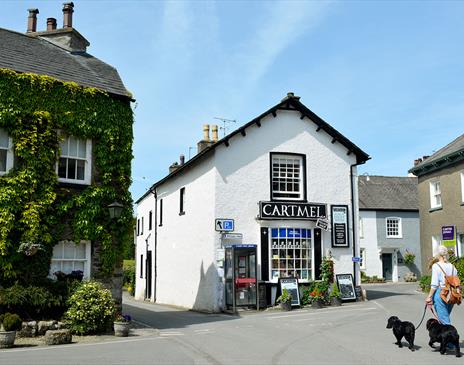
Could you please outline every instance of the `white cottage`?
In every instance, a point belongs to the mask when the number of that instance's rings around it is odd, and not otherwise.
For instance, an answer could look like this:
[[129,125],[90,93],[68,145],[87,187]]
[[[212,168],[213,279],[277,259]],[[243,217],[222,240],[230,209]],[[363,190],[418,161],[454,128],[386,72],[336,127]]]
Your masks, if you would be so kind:
[[[137,240],[136,257],[137,265],[136,298],[193,309],[217,312],[223,310],[226,304],[228,273],[224,248],[236,244],[256,250],[256,255],[242,255],[235,258],[235,281],[238,303],[247,294],[244,288],[253,284],[254,276],[265,288],[267,305],[274,302],[279,278],[295,277],[302,283],[319,279],[321,258],[330,252],[335,262],[335,273],[352,273],[359,284],[359,267],[351,259],[359,254],[357,228],[353,229],[353,222],[358,222],[357,165],[365,163],[369,156],[301,103],[298,97],[289,92],[282,101],[245,125],[217,141],[217,126],[213,126],[213,139],[209,141],[209,125],[204,128],[205,135],[198,145],[198,154],[188,161],[172,165],[168,176],[154,184],[137,202]],[[328,231],[316,227],[317,220],[325,217],[330,222]]]

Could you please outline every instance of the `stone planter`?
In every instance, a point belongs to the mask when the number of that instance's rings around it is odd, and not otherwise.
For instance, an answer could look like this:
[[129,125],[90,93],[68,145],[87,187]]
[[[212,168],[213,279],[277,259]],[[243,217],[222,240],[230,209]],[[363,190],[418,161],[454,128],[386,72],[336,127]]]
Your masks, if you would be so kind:
[[342,303],[341,299],[336,297],[332,297],[331,299],[330,297],[330,305],[333,306],[341,306],[342,304]]
[[0,331],[0,348],[9,348],[13,347],[16,335],[16,331]]
[[72,341],[72,337],[71,333],[69,329],[62,329],[60,330],[47,330],[44,337],[45,342],[47,345],[51,345],[70,344]]
[[318,300],[314,300],[311,304],[311,307],[317,309],[319,309],[323,307],[323,300],[319,299],[316,299]]
[[127,337],[129,333],[130,327],[130,322],[114,322],[114,330],[115,336],[122,337]]
[[290,311],[292,308],[291,302],[280,302],[280,306],[283,311]]

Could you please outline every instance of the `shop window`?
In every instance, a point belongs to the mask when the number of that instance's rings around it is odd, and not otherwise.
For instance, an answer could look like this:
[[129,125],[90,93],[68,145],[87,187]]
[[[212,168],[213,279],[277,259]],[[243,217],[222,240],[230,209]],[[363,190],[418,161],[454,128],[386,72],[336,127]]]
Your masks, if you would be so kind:
[[152,211],[150,211],[149,213],[149,217],[148,228],[150,232],[152,229]]
[[402,229],[401,218],[389,217],[387,218],[386,219],[386,237],[389,238],[402,238]]
[[185,197],[185,187],[184,187],[180,189],[180,204],[179,215],[184,215],[185,213],[184,209]]
[[12,168],[13,164],[13,158],[12,143],[11,139],[6,131],[0,128],[0,175],[4,175]]
[[162,226],[163,224],[163,199],[160,199],[159,204],[159,226]]
[[440,181],[432,181],[434,182],[430,182],[430,193],[431,205],[431,209],[439,208],[443,207],[442,206],[441,192]]
[[271,248],[270,252],[271,270],[271,277],[274,282],[279,278],[295,277],[303,281],[312,280],[312,239],[311,230],[307,229],[293,228],[271,228]]
[[275,153],[271,153],[271,200],[304,200],[305,198],[304,186],[305,162],[303,155],[296,155]]
[[61,153],[57,167],[58,181],[77,184],[84,184],[89,185],[91,181],[91,150],[92,146],[90,140],[83,140],[72,136],[65,137],[60,144]]
[[62,241],[54,246],[51,261],[49,277],[55,278],[55,272],[62,272],[66,274],[69,274],[74,271],[82,271],[84,278],[90,278],[90,241],[82,241],[78,244],[76,244],[72,241]]

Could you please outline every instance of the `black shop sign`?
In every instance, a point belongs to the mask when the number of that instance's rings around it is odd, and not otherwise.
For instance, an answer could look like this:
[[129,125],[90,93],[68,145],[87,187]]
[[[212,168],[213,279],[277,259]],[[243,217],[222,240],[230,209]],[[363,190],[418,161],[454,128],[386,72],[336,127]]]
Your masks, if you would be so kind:
[[281,219],[304,220],[316,220],[323,217],[326,217],[326,205],[324,204],[305,203],[283,202],[265,202],[261,201],[259,204],[259,219]]
[[332,235],[332,247],[349,247],[348,234],[348,205],[332,205],[331,208]]

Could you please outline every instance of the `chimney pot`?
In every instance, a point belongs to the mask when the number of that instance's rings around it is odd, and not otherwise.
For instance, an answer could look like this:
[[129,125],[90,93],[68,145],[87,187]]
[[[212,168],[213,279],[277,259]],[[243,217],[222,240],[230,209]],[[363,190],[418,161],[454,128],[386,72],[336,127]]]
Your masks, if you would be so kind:
[[57,20],[54,18],[47,18],[47,31],[57,30]]
[[214,143],[218,141],[218,126],[216,125],[212,125],[212,140]]
[[39,12],[39,10],[35,8],[33,9],[28,9],[29,14],[28,19],[27,33],[37,32],[37,15]]
[[203,124],[203,141],[207,141],[208,142],[210,141],[209,132],[210,128],[209,124],[205,124],[204,126]]
[[180,166],[184,165],[185,161],[185,157],[182,153],[180,156]]
[[72,15],[74,11],[74,9],[73,11],[74,6],[73,2],[65,2],[67,3],[63,3],[63,28],[72,28]]
[[176,162],[175,162],[169,166],[169,173],[171,173],[175,171],[179,168],[179,164]]
[[431,156],[426,155],[422,157],[423,162],[424,161],[430,157]]

